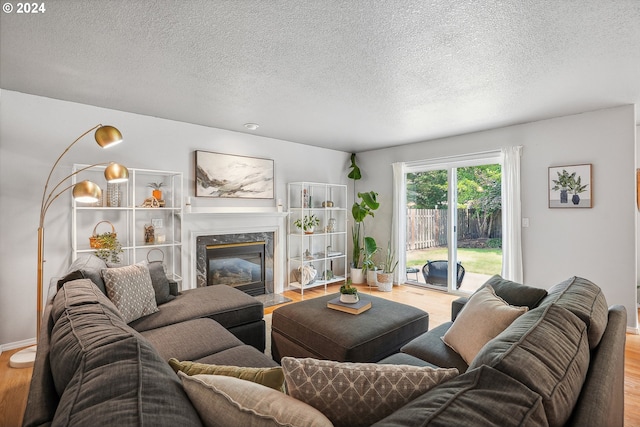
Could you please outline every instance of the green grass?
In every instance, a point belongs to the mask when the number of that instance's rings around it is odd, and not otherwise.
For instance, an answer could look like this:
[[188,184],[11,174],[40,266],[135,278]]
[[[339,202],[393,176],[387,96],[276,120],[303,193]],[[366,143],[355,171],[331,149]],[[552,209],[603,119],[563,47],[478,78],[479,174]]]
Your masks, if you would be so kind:
[[[502,250],[498,248],[496,249],[484,249],[458,248],[458,261],[461,262],[467,272],[492,275],[501,273],[502,263]],[[407,265],[421,268],[425,264],[427,260],[446,260],[448,257],[448,249],[439,247],[422,250],[407,251]]]

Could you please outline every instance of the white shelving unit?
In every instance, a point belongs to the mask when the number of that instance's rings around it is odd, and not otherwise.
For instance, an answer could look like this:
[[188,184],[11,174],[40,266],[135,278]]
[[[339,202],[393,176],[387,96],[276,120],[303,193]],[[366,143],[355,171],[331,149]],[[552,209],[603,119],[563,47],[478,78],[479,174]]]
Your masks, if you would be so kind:
[[[80,254],[96,252],[90,247],[89,238],[93,233],[93,229],[101,221],[107,221],[113,224],[119,240],[124,250],[120,257],[122,265],[128,265],[148,259],[152,261],[162,260],[169,278],[180,283],[182,279],[181,254],[182,248],[182,234],[181,229],[183,178],[181,172],[138,169],[129,168],[129,181],[118,185],[121,192],[120,206],[107,206],[107,185],[104,175],[105,166],[93,166],[73,176],[73,183],[87,179],[99,185],[102,191],[102,200],[95,204],[85,204],[72,201],[72,253],[74,261]],[[148,184],[162,182],[164,207],[143,207],[145,200],[152,196],[152,189]],[[145,243],[145,226],[154,225],[155,243]],[[97,233],[102,233],[110,230],[110,224],[103,223],[98,226]],[[73,173],[90,165],[78,164],[73,166]]]
[[[288,288],[300,289],[302,295],[305,289],[321,286],[336,282],[344,281],[347,276],[347,211],[346,207],[347,199],[347,185],[307,182],[294,182],[288,184],[288,195],[287,204],[289,212],[288,219]],[[294,225],[295,221],[314,214],[321,221],[312,234],[306,234]],[[310,284],[302,281],[300,270],[305,267],[313,267],[316,271],[316,277]]]

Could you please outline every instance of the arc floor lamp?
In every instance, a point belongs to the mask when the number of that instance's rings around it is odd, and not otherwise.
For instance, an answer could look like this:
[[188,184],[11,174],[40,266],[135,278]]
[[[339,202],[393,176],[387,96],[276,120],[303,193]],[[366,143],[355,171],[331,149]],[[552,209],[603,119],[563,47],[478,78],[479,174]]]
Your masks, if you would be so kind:
[[[65,186],[68,180],[79,173],[94,166],[108,165],[104,173],[107,182],[112,183],[128,181],[128,170],[122,165],[115,163],[97,163],[78,170],[64,178],[49,190],[50,181],[53,173],[60,161],[71,148],[86,135],[95,130],[95,139],[100,148],[108,148],[119,144],[123,139],[119,130],[112,126],[104,126],[100,124],[88,130],[81,135],[66,148],[53,164],[44,187],[41,204],[38,232],[37,298],[36,339],[36,344],[40,337],[40,333],[43,310],[42,296],[43,288],[44,242],[44,226],[46,213],[53,202],[67,190],[72,189],[73,198],[78,202],[87,203],[93,203],[100,199],[101,191],[98,185],[90,181],[83,181]],[[35,359],[37,345],[16,352],[10,359],[10,367],[21,368],[33,366]]]

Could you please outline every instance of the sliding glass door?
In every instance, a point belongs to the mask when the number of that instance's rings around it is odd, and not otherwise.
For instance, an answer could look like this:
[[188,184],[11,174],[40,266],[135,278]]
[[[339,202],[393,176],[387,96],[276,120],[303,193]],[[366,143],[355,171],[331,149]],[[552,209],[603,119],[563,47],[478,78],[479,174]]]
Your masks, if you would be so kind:
[[406,169],[405,183],[406,211],[406,245],[407,281],[413,284],[451,291],[455,290],[470,294],[494,274],[500,274],[502,266],[501,221],[501,166],[498,159],[491,157],[478,159],[412,166]]

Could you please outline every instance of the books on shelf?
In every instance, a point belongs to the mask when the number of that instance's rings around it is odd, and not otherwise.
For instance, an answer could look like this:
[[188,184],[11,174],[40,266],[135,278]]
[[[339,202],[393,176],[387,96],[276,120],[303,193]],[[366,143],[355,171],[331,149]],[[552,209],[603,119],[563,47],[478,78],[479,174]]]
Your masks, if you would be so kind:
[[340,297],[335,297],[337,298],[332,299],[327,302],[327,307],[336,310],[356,315],[361,313],[370,309],[372,305],[370,301],[362,298],[356,303],[351,304],[349,303],[344,303],[340,301]]

